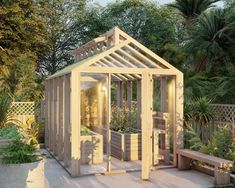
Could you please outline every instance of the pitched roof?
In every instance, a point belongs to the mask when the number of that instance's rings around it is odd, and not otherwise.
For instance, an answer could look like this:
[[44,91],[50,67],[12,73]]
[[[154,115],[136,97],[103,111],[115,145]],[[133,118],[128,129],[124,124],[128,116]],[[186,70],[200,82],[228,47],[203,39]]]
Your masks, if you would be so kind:
[[97,67],[128,68],[144,68],[149,69],[153,68],[160,69],[169,69],[179,72],[181,72],[166,61],[144,46],[124,32],[115,26],[113,29],[87,43],[79,48],[75,49],[73,52],[76,63],[70,65],[50,76],[46,79],[51,79],[57,77],[70,73],[74,69],[92,66],[93,67]]

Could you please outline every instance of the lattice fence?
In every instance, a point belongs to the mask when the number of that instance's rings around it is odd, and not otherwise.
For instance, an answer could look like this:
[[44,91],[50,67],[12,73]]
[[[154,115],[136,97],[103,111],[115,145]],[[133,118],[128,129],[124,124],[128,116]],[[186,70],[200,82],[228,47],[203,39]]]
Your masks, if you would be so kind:
[[214,105],[210,105],[212,106],[212,110],[214,114],[215,121],[218,122],[224,123],[233,124],[235,123],[235,105],[225,104],[212,104]]
[[12,102],[11,105],[9,112],[13,117],[15,119],[23,123],[24,124],[26,123],[28,119],[35,119],[35,103],[33,102]]
[[33,102],[12,102],[11,105],[9,112],[10,113],[16,115],[34,115],[35,113],[35,103]]

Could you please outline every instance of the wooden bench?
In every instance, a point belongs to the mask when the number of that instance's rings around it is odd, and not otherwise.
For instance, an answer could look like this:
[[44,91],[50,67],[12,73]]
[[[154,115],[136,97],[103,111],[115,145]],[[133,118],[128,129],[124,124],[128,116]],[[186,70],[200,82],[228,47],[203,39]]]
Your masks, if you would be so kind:
[[233,166],[233,162],[228,160],[223,159],[205,154],[204,154],[200,152],[194,151],[187,149],[179,149],[181,150],[177,150],[178,158],[178,166],[179,170],[184,170],[189,169],[192,167],[190,165],[192,160],[202,161],[203,162],[210,165],[214,166],[215,171],[214,169],[215,184],[218,185],[225,185],[230,183],[230,171]]

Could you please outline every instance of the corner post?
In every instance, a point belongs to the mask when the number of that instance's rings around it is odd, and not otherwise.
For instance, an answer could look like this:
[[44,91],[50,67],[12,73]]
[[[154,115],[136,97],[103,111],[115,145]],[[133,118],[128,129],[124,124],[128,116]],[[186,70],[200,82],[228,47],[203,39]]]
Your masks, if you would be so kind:
[[141,129],[141,80],[137,80],[137,125],[138,129]]
[[177,149],[183,148],[183,100],[184,102],[183,97],[183,75],[182,73],[178,73],[177,75],[173,77],[173,85],[175,92],[174,97],[173,95],[174,103],[173,112],[174,122],[173,127],[174,125],[174,165],[177,166]]
[[167,93],[167,80],[166,76],[162,76],[161,79],[160,85],[161,89],[160,87],[161,101],[161,112],[167,112],[167,99],[166,101]]
[[152,134],[152,89],[152,75],[146,72],[142,72],[141,89],[141,103],[145,105],[141,105],[141,114],[142,134],[142,179],[144,180],[148,180],[149,178],[150,169],[152,162],[152,151],[151,146],[152,148],[152,142],[151,138]]
[[45,81],[45,147],[48,148],[49,146],[49,128],[50,124],[49,121],[49,101],[50,103],[49,95],[50,91],[49,93],[49,82],[47,81]]
[[111,133],[110,129],[111,117],[111,74],[109,73],[107,77],[107,91],[106,108],[107,109],[106,124],[107,130],[106,135],[107,133],[106,137],[107,143],[106,142],[107,150],[107,172],[111,172],[112,168],[111,170]]
[[80,143],[80,117],[80,72],[76,70],[73,70],[71,73],[71,102],[70,100],[71,107],[71,111],[70,115],[71,119],[71,174],[73,177],[81,175],[80,174],[80,160],[81,162]]

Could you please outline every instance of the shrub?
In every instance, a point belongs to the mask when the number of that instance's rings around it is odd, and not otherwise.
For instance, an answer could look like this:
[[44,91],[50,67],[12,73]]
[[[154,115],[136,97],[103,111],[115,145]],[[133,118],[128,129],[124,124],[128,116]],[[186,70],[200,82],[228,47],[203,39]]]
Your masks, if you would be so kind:
[[192,127],[188,127],[187,132],[188,134],[188,138],[189,148],[196,151],[200,150],[203,146],[203,144],[200,138],[197,133]]
[[[208,126],[213,119],[213,114],[210,106],[211,102],[211,100],[210,100],[205,97],[201,97],[194,100],[188,100],[184,105],[184,122],[187,130],[189,126],[194,127],[196,131],[203,143],[207,143],[208,141],[208,134],[205,134],[204,130],[208,128]],[[188,137],[187,132],[186,132],[185,136],[186,138]],[[186,139],[185,138],[186,145],[188,144]]]
[[222,158],[235,161],[235,149],[234,145],[232,141],[232,136],[230,132],[229,131],[227,126],[224,127],[217,130],[215,136],[210,143],[206,145],[201,148],[201,152],[205,153]]
[[17,127],[23,132],[23,136],[26,143],[37,147],[39,143],[38,142],[38,137],[39,133],[40,123],[35,122],[35,120],[33,119],[28,119],[26,122],[26,124],[21,124]]
[[0,127],[1,127],[14,124],[14,125],[18,125],[19,123],[19,121],[13,118],[12,114],[9,113],[11,103],[11,99],[9,97],[5,96],[1,97],[0,98]]
[[2,164],[3,163],[8,164],[14,164],[25,163],[34,162],[38,160],[38,156],[34,154],[36,150],[34,146],[27,144],[20,140],[15,140],[10,146],[1,149],[3,154]]
[[196,150],[201,152],[207,154],[222,158],[229,160],[235,161],[235,149],[234,145],[232,141],[232,136],[227,126],[221,128],[216,131],[215,135],[212,140],[207,143],[209,144],[203,144],[201,140],[196,132],[193,128],[189,127],[188,129],[189,129],[188,133],[191,137],[189,140],[190,145],[190,149]]
[[6,126],[1,128],[0,129],[0,138],[5,139],[18,140],[22,137],[22,133],[18,130],[16,126]]
[[0,138],[10,139],[13,140],[12,144],[6,147],[1,149],[1,152],[3,156],[1,163],[12,164],[25,163],[37,161],[39,156],[35,155],[36,148],[38,145],[38,141],[37,141],[39,129],[39,124],[29,119],[25,125],[22,124],[17,126],[6,126],[1,128],[0,131]]
[[135,125],[137,120],[136,119],[136,112],[135,110],[131,110],[131,111],[127,108],[125,107],[121,108],[117,107],[113,107],[112,110],[111,128],[111,130],[121,132],[128,133],[135,132],[132,129],[132,125]]

